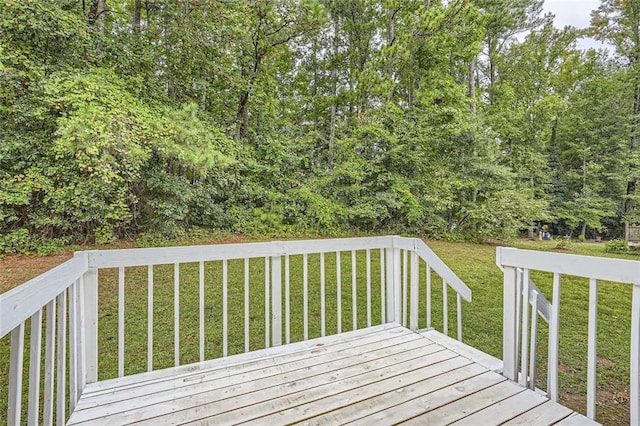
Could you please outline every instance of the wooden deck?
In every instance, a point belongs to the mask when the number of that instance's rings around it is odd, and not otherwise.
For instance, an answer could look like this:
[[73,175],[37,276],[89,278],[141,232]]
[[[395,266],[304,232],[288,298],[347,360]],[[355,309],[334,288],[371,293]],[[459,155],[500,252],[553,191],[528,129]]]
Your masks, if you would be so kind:
[[368,425],[407,423],[432,425],[453,423],[462,424],[597,424],[590,420],[508,380],[492,370],[500,367],[501,363],[495,359],[433,331],[417,333],[400,326],[389,324],[342,334],[184,366],[105,381],[87,385],[68,424],[114,425],[125,424],[234,424],[247,422],[257,424],[339,424],[350,423]]

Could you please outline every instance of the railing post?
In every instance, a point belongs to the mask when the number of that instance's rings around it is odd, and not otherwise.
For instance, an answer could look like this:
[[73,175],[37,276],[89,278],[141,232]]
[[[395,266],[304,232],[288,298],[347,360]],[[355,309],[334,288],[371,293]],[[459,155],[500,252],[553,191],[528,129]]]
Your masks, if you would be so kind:
[[386,290],[386,322],[393,322],[397,321],[394,308],[395,304],[394,298],[395,294],[395,286],[394,279],[395,275],[394,268],[394,253],[393,242],[385,251]]
[[400,249],[395,247],[394,237],[392,237],[392,243],[390,248],[386,250],[386,276],[387,316],[387,322],[395,322],[400,323],[402,319],[401,300],[401,279],[400,256]]
[[85,378],[80,380],[87,383],[93,383],[97,381],[98,373],[98,269],[89,267],[88,271],[83,275],[83,295],[84,333],[84,348],[80,349],[84,351],[85,373]]
[[419,295],[418,266],[418,256],[415,250],[411,252],[410,289],[410,319],[409,324],[411,330],[418,330],[418,299]]
[[[503,350],[503,374],[506,378],[516,381],[518,372],[517,363],[517,355],[518,351],[517,342],[517,303],[519,302],[517,289],[516,268],[510,267],[503,267]],[[497,263],[501,265],[500,260],[502,248],[497,248]]]
[[280,346],[282,343],[282,299],[281,276],[281,256],[273,256],[271,259],[271,291],[272,313],[272,346]]

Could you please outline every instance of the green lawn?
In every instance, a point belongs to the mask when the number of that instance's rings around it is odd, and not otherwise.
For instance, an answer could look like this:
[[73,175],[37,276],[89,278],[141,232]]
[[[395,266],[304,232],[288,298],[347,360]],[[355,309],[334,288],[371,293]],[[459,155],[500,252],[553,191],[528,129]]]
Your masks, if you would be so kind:
[[[473,291],[473,302],[463,304],[463,335],[466,343],[500,358],[502,354],[502,274],[495,265],[495,245],[429,241],[429,245]],[[599,297],[598,351],[599,357],[598,379],[600,404],[598,408],[598,420],[610,424],[628,422],[629,345],[631,293],[630,286],[602,282],[600,286]],[[561,370],[560,387],[563,392],[562,402],[579,411],[585,411],[588,282],[565,276],[562,286],[561,327]],[[147,272],[146,268],[126,268],[125,329],[125,374],[147,371]],[[172,366],[174,357],[173,294],[173,265],[154,267],[154,369]],[[100,275],[99,352],[99,377],[103,379],[117,376],[117,270],[101,270]],[[182,264],[180,271],[180,360],[182,364],[197,361],[199,352],[198,325],[198,264]],[[207,359],[222,356],[222,262],[206,262],[205,267],[205,354]],[[228,286],[229,354],[244,352],[244,318],[243,261],[230,261]],[[255,259],[250,262],[250,349],[260,349],[265,345],[264,278],[264,259]],[[291,256],[291,341],[301,340],[303,336],[302,256]],[[309,255],[309,338],[320,336],[320,280],[319,255]],[[337,283],[335,254],[326,254],[326,333],[331,334],[337,331]],[[342,331],[352,330],[351,254],[343,251],[341,258]],[[357,328],[367,326],[365,263],[365,252],[360,250],[357,254]],[[372,250],[372,324],[381,322],[379,250]],[[0,401],[7,401],[8,339],[3,339],[0,344]],[[545,373],[547,328],[541,320],[539,330],[539,387],[545,388]],[[441,281],[433,274],[433,326],[442,331]],[[574,243],[568,253],[606,256],[602,244]],[[551,276],[535,272],[531,277],[549,298],[551,293]],[[518,242],[513,245],[521,248],[551,250],[556,246],[554,242]],[[450,334],[455,335],[455,295],[449,290]],[[424,305],[421,301],[420,326],[426,326]],[[421,283],[425,282],[425,271],[422,265],[420,272]],[[425,287],[421,285],[420,301],[425,300]],[[4,418],[5,403],[0,404],[0,418]]]

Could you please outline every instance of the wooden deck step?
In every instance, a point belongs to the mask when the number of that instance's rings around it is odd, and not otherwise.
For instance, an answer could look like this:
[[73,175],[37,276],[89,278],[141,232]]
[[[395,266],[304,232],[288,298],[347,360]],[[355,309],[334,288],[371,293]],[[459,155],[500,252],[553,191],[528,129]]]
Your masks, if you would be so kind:
[[416,333],[398,325],[388,324],[375,327],[211,361],[131,376],[87,385],[68,425],[179,424],[331,424],[391,424],[405,422],[412,424],[501,424],[551,424],[563,421],[567,424],[596,424],[570,410],[516,384],[499,375],[500,363],[496,359],[432,331]]

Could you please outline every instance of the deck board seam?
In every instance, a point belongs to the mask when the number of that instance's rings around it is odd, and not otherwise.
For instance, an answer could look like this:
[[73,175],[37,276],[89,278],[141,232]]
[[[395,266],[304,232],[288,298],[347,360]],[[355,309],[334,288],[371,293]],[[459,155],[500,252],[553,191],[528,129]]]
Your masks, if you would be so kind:
[[[472,363],[461,365],[439,373],[427,378],[419,379],[413,382],[405,383],[397,387],[360,399],[349,402],[349,405],[355,405],[374,398],[397,391],[399,389],[414,386],[420,383],[435,379],[472,365]],[[437,391],[456,384],[468,379],[479,376],[486,373],[486,371],[482,371],[466,377],[464,377],[436,388],[430,388],[425,393],[419,394],[414,397],[403,401],[404,402],[410,400],[416,399]],[[295,423],[307,422],[311,420],[342,409],[346,406],[337,406],[325,412],[304,418],[297,419]],[[322,399],[334,397],[342,393],[346,393],[354,391],[356,389],[348,389],[333,395],[329,395],[312,402],[316,402]],[[381,409],[389,408],[402,404],[398,403],[399,404],[388,405]],[[269,416],[273,413],[257,418],[257,419]],[[450,361],[452,360],[450,359],[442,361],[442,363]],[[360,387],[364,388],[370,384],[368,384]]]
[[[316,338],[281,346],[262,349],[257,351],[235,354],[225,358],[215,358],[205,361],[203,365],[223,364],[210,367],[214,369],[222,369],[230,366],[241,365],[282,355],[284,348],[288,347],[284,355],[300,353],[313,349],[313,343],[322,340],[326,346],[352,341],[358,341],[364,335],[369,336],[400,332],[407,335],[413,332],[396,323],[386,323],[374,326],[369,329],[365,328]],[[202,370],[201,363],[196,363],[197,367],[192,364],[187,364],[176,367],[171,367],[155,370],[151,372],[142,372],[119,378],[104,379],[86,386],[83,394],[89,395],[96,392],[109,390],[113,388],[119,388],[128,384],[137,384],[142,376],[146,376],[156,373],[153,377],[148,378],[143,381],[161,380],[176,374],[191,374]],[[247,357],[240,362],[230,359],[235,356]],[[228,364],[223,361],[227,360]]]
[[[363,365],[381,361],[385,359],[415,351],[415,355],[408,360],[413,360],[425,357],[424,352],[424,348],[428,346],[434,346],[435,351],[426,356],[434,355],[448,350],[440,346],[434,344],[432,345],[425,345],[397,352],[391,352],[383,356],[378,357],[363,361],[356,361],[363,354],[357,354],[344,358],[345,360],[353,358],[355,362],[347,368],[354,368],[359,365]],[[345,366],[336,366],[333,370],[310,371],[308,376],[301,377],[294,381],[297,382],[314,377],[344,370]],[[293,382],[281,382],[244,393],[235,394],[226,399],[246,395],[252,393],[263,392],[271,388],[286,385]],[[175,400],[186,399],[190,399],[197,395],[202,395],[217,390],[222,390],[229,385],[218,388],[190,394],[179,398],[170,398]],[[342,380],[354,377],[368,372],[375,371],[388,367],[388,365],[383,365],[377,368],[343,377]],[[166,403],[167,399],[146,405],[140,405],[136,408],[149,407]],[[107,416],[115,416],[119,414],[123,414],[131,410],[127,410],[110,413]],[[288,370],[269,376],[274,377],[292,372]],[[205,404],[200,404],[177,411],[181,411]],[[451,358],[459,356],[451,351]],[[233,384],[233,386],[238,386],[247,382]],[[322,385],[317,385],[305,389],[311,389]],[[365,353],[375,353],[375,349]],[[88,407],[83,410],[89,410],[95,407]],[[304,370],[308,368],[301,368],[297,370]],[[91,419],[85,419],[81,421],[87,421]],[[411,341],[419,341],[417,339]],[[291,393],[297,392],[297,390]]]
[[[300,404],[287,407],[287,409],[308,403],[315,402],[327,397],[365,386],[370,386],[384,380],[396,378],[398,376],[411,373],[420,369],[450,361],[454,358],[465,359],[455,354],[453,357],[441,360],[432,364],[428,364],[417,367],[411,370],[397,372],[389,376],[382,377],[373,381],[354,387],[354,388],[342,390],[333,394],[325,395],[310,401],[301,402]],[[264,403],[282,398],[297,393],[304,391],[306,392],[314,389],[331,385],[331,383],[324,383],[326,384],[321,384],[293,392],[289,394],[281,395],[277,397],[258,402],[260,403]],[[219,415],[241,410],[247,406],[242,407],[237,407],[233,409],[193,420],[197,421],[201,421],[218,416]],[[387,366],[374,370],[370,370],[350,376],[342,378],[341,380],[353,379],[364,374],[377,371],[389,367]],[[271,414],[271,413],[258,416],[239,423],[240,424],[251,422]],[[405,363],[420,358],[419,357],[404,361],[402,362]]]
[[[434,344],[426,345],[421,344],[420,346],[413,348],[411,346],[420,343],[419,339],[411,339],[400,342],[393,342],[389,340],[385,340],[385,346],[379,347],[370,347],[378,342],[371,342],[367,345],[360,346],[360,348],[368,347],[365,351],[353,353],[357,348],[348,348],[342,349],[336,353],[344,356],[314,363],[315,359],[311,356],[295,361],[303,365],[296,368],[287,369],[282,371],[275,371],[271,374],[260,378],[272,377],[334,362],[368,354],[383,350],[392,350],[399,347],[405,346],[409,347],[399,352],[391,352],[386,356],[389,356],[411,350],[422,349],[433,346],[433,349],[438,348],[435,352],[446,350],[442,346]],[[105,404],[113,404],[126,399],[131,399],[130,391],[135,388],[126,388],[97,396],[91,395],[78,405],[77,411],[80,411],[93,408],[99,400],[109,396],[114,396],[118,394],[123,394],[122,398],[109,401]],[[294,362],[275,362],[273,363],[259,366],[250,370],[234,372],[234,374],[225,376],[221,375],[217,376],[213,375],[205,380],[200,381],[194,384],[218,381],[224,379],[229,380],[233,377],[238,377],[259,372],[266,369],[277,369],[280,367],[292,365]],[[155,385],[174,382],[179,386],[175,386],[160,390],[150,388],[147,392],[135,396],[135,398],[140,398],[146,395],[158,394],[171,391],[193,385],[193,380],[191,383],[172,379],[168,379],[154,384]],[[235,382],[233,386],[252,381],[256,379],[248,379],[241,381]],[[221,387],[229,387],[228,383],[221,385]],[[327,351],[323,356],[332,355]],[[275,357],[272,361],[279,361]],[[302,364],[306,362],[311,362],[311,364]],[[145,388],[141,385],[138,389]],[[404,338],[410,336],[398,336]]]

